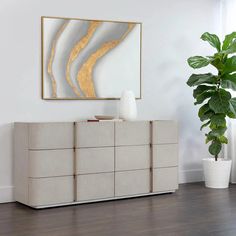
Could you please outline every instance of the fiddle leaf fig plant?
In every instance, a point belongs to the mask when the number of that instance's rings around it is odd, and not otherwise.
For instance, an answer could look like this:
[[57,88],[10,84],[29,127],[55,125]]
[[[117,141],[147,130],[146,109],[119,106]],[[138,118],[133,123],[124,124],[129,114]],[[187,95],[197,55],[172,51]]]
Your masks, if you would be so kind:
[[187,81],[187,86],[194,87],[193,96],[195,100],[194,105],[201,105],[199,109],[198,116],[203,123],[200,129],[201,130],[205,127],[209,127],[210,131],[205,134],[206,138],[206,143],[210,143],[209,150],[210,154],[214,156],[216,162],[223,145],[228,143],[227,137],[224,135],[227,128],[226,121],[226,117],[232,118],[236,118],[236,97],[232,97],[231,93],[227,90],[232,90],[236,91],[236,56],[232,54],[236,53],[236,31],[226,36],[222,43],[220,41],[217,35],[206,32],[201,36],[202,40],[206,41],[217,50],[214,55],[208,56],[194,56],[187,59],[189,66],[195,69],[201,68],[210,65],[217,69],[217,74],[208,73],[202,74],[192,74]]

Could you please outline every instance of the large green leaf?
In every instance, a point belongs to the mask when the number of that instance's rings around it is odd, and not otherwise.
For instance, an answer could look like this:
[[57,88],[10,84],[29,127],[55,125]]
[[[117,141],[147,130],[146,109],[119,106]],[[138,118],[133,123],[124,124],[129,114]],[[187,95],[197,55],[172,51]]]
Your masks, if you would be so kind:
[[227,127],[221,127],[214,129],[210,132],[211,134],[212,135],[216,137],[222,136],[225,132],[227,129]]
[[205,134],[206,138],[205,142],[206,144],[211,141],[217,138],[215,138],[215,137],[209,134]]
[[232,32],[231,34],[226,35],[224,41],[223,40],[222,50],[224,50],[228,49],[229,46],[236,37],[236,32]]
[[200,118],[207,112],[210,110],[209,104],[208,103],[203,105],[202,105],[199,110],[198,115]]
[[209,44],[213,46],[213,47],[217,49],[218,53],[221,49],[221,44],[219,39],[217,35],[208,33],[209,32],[204,32],[206,33],[202,34],[201,39],[205,41],[209,42]]
[[211,61],[210,59],[200,56],[196,56],[188,58],[188,60],[187,60],[190,67],[194,68],[195,69],[207,66]]
[[192,86],[194,86],[202,84],[216,84],[217,82],[217,78],[216,76],[211,74],[212,73],[209,73],[205,74],[192,74],[189,79],[188,78],[187,85]]
[[198,114],[199,117],[201,121],[204,121],[210,119],[214,114],[214,112],[210,110],[209,105],[210,104],[204,104],[204,105],[200,107]]
[[222,76],[222,79],[221,84],[222,88],[231,89],[236,91],[236,73],[232,74],[226,74]]
[[196,102],[193,104],[195,105],[203,103],[205,100],[211,97],[212,97],[215,92],[214,90],[209,90],[211,91],[205,91],[196,97]]
[[211,122],[210,127],[212,130],[216,130],[220,128],[225,128],[226,126],[226,122],[225,115],[223,114],[213,114],[215,115],[211,116]]
[[219,154],[222,148],[222,146],[221,142],[217,140],[213,140],[210,146],[209,147],[209,152],[213,155],[215,156]]
[[230,111],[234,114],[235,117],[236,115],[236,98],[231,98],[229,101],[229,107]]
[[236,52],[236,39],[234,39],[230,45],[229,45],[227,49],[220,52],[220,53],[227,54],[231,54]]
[[236,117],[236,115],[232,112],[229,110],[226,115],[230,118],[231,118],[235,119]]
[[227,143],[228,139],[227,141],[227,138],[223,135],[226,129],[225,127],[224,130],[220,132],[217,132],[217,130],[211,131],[206,135],[207,137],[206,142],[208,142],[212,140],[217,140],[221,142],[222,143]]
[[232,72],[235,72],[236,70],[236,56],[232,56],[231,58],[227,58],[226,62],[225,63],[224,69],[223,70],[223,74],[228,74]]
[[206,112],[200,117],[200,119],[202,122],[211,118],[215,113],[212,111],[210,110]]
[[[207,136],[206,143],[210,142],[208,141],[216,140],[220,142],[220,143],[224,143],[226,144],[228,143],[228,139],[223,135],[225,133],[223,132],[219,133],[215,131],[211,131],[205,136]],[[225,127],[224,132],[226,129]]]
[[210,98],[209,103],[209,107],[216,113],[227,113],[227,112],[229,108],[229,101],[231,97],[231,94],[227,91],[223,89],[218,90],[220,91],[215,92],[213,96]]
[[193,90],[193,97],[195,98],[199,95],[205,91],[211,90],[215,90],[217,88],[214,86],[200,85],[198,87]]
[[224,71],[223,70],[225,66],[220,57],[219,58],[217,54],[215,54],[213,58],[212,56],[212,59],[210,63],[212,65],[220,71]]
[[228,140],[225,136],[221,135],[223,136],[220,136],[216,139],[222,143],[227,144],[228,144]]
[[208,126],[211,122],[210,119],[209,121],[203,124],[200,128],[201,131],[203,128]]

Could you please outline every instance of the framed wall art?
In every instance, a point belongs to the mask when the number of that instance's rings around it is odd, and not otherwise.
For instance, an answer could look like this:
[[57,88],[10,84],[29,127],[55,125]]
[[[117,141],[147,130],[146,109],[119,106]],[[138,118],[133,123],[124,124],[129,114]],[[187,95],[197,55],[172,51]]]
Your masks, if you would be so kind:
[[119,99],[123,90],[132,90],[137,98],[141,98],[141,40],[142,24],[135,22],[102,21],[100,20],[87,20],[71,18],[47,17],[41,17],[42,40],[42,99],[64,100],[109,99]]

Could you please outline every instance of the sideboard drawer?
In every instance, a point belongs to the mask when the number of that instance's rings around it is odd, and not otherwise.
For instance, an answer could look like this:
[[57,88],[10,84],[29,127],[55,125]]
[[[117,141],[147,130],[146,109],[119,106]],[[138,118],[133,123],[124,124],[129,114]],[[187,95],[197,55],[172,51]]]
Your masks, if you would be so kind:
[[178,189],[178,167],[172,167],[168,168],[159,168],[153,169],[153,192],[159,192],[172,191]]
[[142,194],[150,192],[150,172],[149,168],[144,170],[127,171],[121,172],[115,172],[115,196],[125,196],[129,195]]
[[77,123],[76,124],[76,148],[93,147],[99,147],[114,146],[114,122],[79,122]]
[[130,170],[151,168],[150,167],[150,146],[148,145],[145,145],[141,146],[125,146],[115,147],[115,170],[118,171]]
[[103,147],[101,148],[86,148],[76,149],[76,174],[86,174],[93,173],[110,172],[114,171],[114,147]]
[[177,123],[174,121],[152,121],[152,143],[155,144],[165,144],[178,143],[178,130]]
[[116,122],[115,125],[115,145],[117,146],[130,145],[142,145],[149,144],[150,142],[150,122],[146,121],[138,121],[130,122],[124,121],[122,122]]
[[61,177],[43,178],[32,179],[34,178],[29,178],[29,205],[32,206],[39,206],[44,205],[59,204],[73,202],[74,198],[74,180],[73,176],[65,176]]
[[74,153],[73,149],[63,149],[61,150],[41,150],[29,151],[29,177],[43,177],[58,176],[69,175],[73,175],[73,171],[74,169],[73,165]]
[[114,197],[114,173],[99,173],[101,174],[97,174],[79,175],[77,177],[77,184],[76,182],[77,188],[77,201],[95,200],[98,199],[105,199]]
[[73,148],[74,142],[74,137],[73,124],[72,122],[70,123],[30,123],[29,126],[29,149],[54,149],[61,148],[59,149],[69,148]]
[[166,167],[177,166],[178,164],[178,144],[163,144],[161,145],[154,145],[152,146],[153,150],[153,166],[154,168],[159,167]]

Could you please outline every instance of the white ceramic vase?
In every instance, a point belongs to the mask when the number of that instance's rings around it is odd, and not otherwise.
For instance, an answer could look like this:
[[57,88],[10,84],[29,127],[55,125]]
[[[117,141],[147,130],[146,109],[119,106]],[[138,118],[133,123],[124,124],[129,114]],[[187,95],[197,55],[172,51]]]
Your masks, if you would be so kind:
[[231,165],[232,161],[230,160],[225,160],[221,158],[219,158],[216,162],[214,158],[206,158],[208,159],[203,159],[203,165],[205,181],[205,186],[209,188],[220,188],[218,189],[224,188],[228,188],[229,184],[230,173],[231,169]]
[[119,117],[124,120],[131,121],[135,120],[137,117],[137,109],[135,97],[134,93],[130,90],[126,90],[122,92],[122,95],[120,101],[119,113]]

